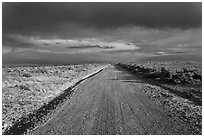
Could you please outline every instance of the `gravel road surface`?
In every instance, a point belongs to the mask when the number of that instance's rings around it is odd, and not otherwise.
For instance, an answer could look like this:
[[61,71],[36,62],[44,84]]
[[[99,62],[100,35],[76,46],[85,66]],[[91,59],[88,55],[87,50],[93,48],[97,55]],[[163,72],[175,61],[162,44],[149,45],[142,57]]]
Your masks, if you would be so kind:
[[[33,131],[29,134],[42,134],[46,135],[50,134],[57,135],[64,134],[62,135],[85,134],[107,134],[111,135],[120,134],[179,134],[190,134],[188,130],[188,126],[179,122],[173,118],[168,115],[167,111],[158,104],[150,99],[147,95],[141,92],[145,84],[145,82],[134,76],[124,71],[113,66],[110,66],[102,71],[96,75],[88,79],[81,83],[75,88],[71,98],[65,102],[47,122],[39,126]],[[134,85],[130,84],[134,82]]]

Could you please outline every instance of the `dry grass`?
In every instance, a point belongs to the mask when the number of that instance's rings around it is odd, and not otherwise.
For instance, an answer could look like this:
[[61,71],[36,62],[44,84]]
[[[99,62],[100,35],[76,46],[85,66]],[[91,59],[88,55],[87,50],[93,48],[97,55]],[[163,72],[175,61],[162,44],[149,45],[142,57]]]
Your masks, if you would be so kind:
[[152,78],[159,81],[159,80],[167,83],[182,84],[187,84],[191,83],[196,84],[200,84],[202,81],[202,73],[201,75],[202,68],[202,64],[199,62],[194,61],[190,61],[182,62],[175,61],[173,62],[152,62],[140,64],[118,64],[121,66],[133,72],[139,72],[145,76],[147,78]]
[[167,90],[161,88],[156,86],[151,85],[147,85],[142,91],[149,95],[150,98],[155,101],[159,101],[159,102],[163,107],[168,109],[168,115],[175,119],[176,120],[180,120],[190,126],[189,130],[191,130],[191,133],[198,134],[202,134],[202,106],[197,105],[191,102],[187,99],[177,96],[174,94],[173,94]]
[[186,123],[190,126],[189,130],[193,130],[190,132],[197,134],[202,134],[202,70],[202,66],[201,62],[192,61],[180,62],[177,61],[173,62],[152,62],[140,64],[133,64],[135,63],[127,64],[117,64],[121,67],[129,71],[134,74],[143,79],[148,83],[143,92],[149,95],[150,98],[158,102],[170,112],[167,113],[177,120],[181,120]]
[[14,122],[16,122],[20,118],[25,116],[37,109],[38,109],[45,104],[57,96],[63,91],[72,85],[86,75],[91,73],[103,67],[105,65],[95,64],[87,64],[83,65],[78,65],[56,66],[43,66],[21,67],[3,67],[2,94],[2,120],[3,130],[8,127],[12,126]]

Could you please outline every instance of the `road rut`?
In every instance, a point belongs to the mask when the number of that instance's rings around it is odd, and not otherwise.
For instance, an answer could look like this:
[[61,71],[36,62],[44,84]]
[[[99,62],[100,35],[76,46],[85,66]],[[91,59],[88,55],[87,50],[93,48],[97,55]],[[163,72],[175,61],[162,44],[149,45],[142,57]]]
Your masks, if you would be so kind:
[[71,98],[66,101],[63,106],[59,108],[55,114],[45,123],[39,126],[33,131],[29,134],[46,135],[50,134],[53,135],[60,135],[89,134],[100,135],[107,134],[111,135],[120,134],[136,134],[134,135],[143,134],[175,134],[189,134],[187,129],[167,114],[167,112],[156,103],[149,99],[147,95],[140,91],[143,89],[145,82],[135,77],[133,86],[132,81],[127,79],[129,77],[134,77],[130,74],[125,72],[120,69],[115,68],[114,66],[110,66],[99,73],[83,82],[76,87],[75,88]]

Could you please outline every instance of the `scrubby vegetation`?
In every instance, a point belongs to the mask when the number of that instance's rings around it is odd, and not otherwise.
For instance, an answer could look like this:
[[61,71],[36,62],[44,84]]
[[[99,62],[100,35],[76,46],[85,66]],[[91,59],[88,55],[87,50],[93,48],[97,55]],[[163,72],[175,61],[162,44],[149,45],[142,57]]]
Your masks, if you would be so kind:
[[128,64],[119,64],[117,65],[129,71],[134,74],[136,74],[142,78],[144,78],[153,84],[161,87],[170,91],[178,96],[189,100],[198,105],[202,105],[202,75],[201,71],[202,71],[201,67],[201,63],[197,62],[192,62],[189,61],[185,62],[152,62],[140,64],[136,64],[132,63]]
[[142,79],[147,83],[144,86],[143,92],[149,96],[153,100],[160,103],[163,107],[167,109],[169,114],[168,115],[172,117],[176,120],[180,120],[187,123],[191,132],[195,134],[202,134],[202,66],[201,62],[192,61],[188,61],[178,62],[151,62],[139,64],[133,63],[124,64],[120,63],[116,65],[123,69],[127,70],[133,74],[138,78]]
[[[167,112],[170,117],[174,118],[175,121],[181,121],[181,123],[186,123],[187,127],[188,125],[189,131],[193,134],[198,134],[196,135],[202,134],[202,106],[191,103],[189,100],[179,97],[176,95],[170,92],[169,91],[153,85],[147,84],[143,90],[143,92],[149,96],[153,101],[159,102],[162,106],[168,110]],[[179,126],[177,125],[176,125],[174,126]]]
[[38,109],[45,104],[53,99],[60,94],[66,89],[71,86],[79,80],[86,75],[91,73],[105,66],[107,64],[86,64],[82,65],[71,65],[49,66],[45,66],[11,67],[3,67],[2,70],[2,124],[3,132],[7,128],[11,126],[22,117],[24,117]]
[[[120,66],[134,73],[139,73],[143,75],[144,77],[157,80],[158,81],[167,82],[165,83],[184,84],[199,84],[202,82],[202,78],[201,69],[200,67],[196,65],[195,66],[191,65],[194,63],[186,62],[186,64],[183,62],[179,64],[177,63],[155,63],[137,64],[117,64]],[[183,65],[182,67],[181,65],[182,63]],[[180,64],[180,67],[177,66],[179,66]]]
[[33,76],[29,73],[23,73],[22,75],[25,77],[31,77]]

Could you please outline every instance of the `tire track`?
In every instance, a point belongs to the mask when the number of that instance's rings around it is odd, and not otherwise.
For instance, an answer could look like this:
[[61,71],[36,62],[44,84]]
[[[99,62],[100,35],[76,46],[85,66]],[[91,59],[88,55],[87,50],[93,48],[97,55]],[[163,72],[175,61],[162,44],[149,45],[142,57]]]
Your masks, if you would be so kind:
[[126,135],[131,134],[172,134],[184,134],[183,131],[178,131],[183,127],[177,128],[179,127],[172,128],[176,122],[172,122],[163,109],[149,99],[147,95],[140,92],[143,88],[143,83],[138,82],[137,85],[132,85],[128,82],[124,81],[121,77],[128,77],[126,73],[122,73],[114,68],[110,68],[103,71],[98,75],[82,83],[74,89],[75,91],[69,101],[67,101],[45,125],[40,127],[33,133],[38,134],[81,134],[107,135],[124,134]]

